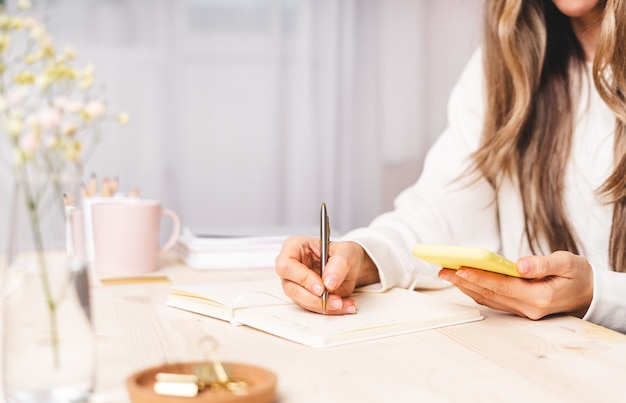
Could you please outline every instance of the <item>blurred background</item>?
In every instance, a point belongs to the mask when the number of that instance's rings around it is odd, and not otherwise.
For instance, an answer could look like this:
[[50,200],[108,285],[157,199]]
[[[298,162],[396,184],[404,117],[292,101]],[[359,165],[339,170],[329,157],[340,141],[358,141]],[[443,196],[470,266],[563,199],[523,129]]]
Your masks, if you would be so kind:
[[[480,39],[482,1],[469,0],[34,0],[35,13],[44,17],[56,45],[72,45],[81,64],[92,63],[96,66],[96,84],[106,84],[105,96],[111,112],[129,112],[131,121],[124,127],[114,124],[105,127],[106,137],[87,164],[85,176],[95,173],[99,179],[118,176],[122,192],[138,186],[141,197],[158,199],[179,214],[183,224],[199,232],[228,227],[264,227],[317,228],[320,202],[326,201],[334,228],[342,233],[367,224],[378,214],[391,208],[395,195],[418,178],[426,150],[446,126],[446,104],[451,88]],[[0,211],[8,212],[10,178],[5,169],[0,174]],[[0,240],[7,235],[6,220],[1,220]]]

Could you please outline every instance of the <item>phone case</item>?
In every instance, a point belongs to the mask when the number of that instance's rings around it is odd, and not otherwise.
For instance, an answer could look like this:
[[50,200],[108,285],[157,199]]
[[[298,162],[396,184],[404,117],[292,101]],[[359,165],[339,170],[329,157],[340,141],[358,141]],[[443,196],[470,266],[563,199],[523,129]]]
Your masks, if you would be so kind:
[[440,266],[444,268],[457,269],[463,266],[467,267],[480,269],[516,277],[521,277],[516,268],[516,263],[498,254],[482,248],[465,246],[418,244],[412,250],[413,255],[421,259]]

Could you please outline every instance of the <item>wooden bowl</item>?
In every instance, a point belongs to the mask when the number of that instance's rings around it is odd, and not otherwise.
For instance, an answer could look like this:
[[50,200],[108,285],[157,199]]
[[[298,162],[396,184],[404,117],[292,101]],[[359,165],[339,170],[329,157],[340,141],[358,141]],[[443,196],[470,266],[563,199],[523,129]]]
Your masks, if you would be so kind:
[[165,403],[184,402],[223,403],[235,403],[252,402],[267,403],[275,401],[277,378],[274,373],[266,369],[246,364],[224,362],[223,364],[227,369],[229,376],[236,380],[244,381],[248,384],[247,395],[236,395],[224,390],[218,391],[205,390],[201,391],[194,397],[185,397],[158,395],[154,390],[156,374],[162,372],[166,373],[193,374],[193,367],[207,362],[188,362],[186,363],[171,363],[146,369],[133,374],[127,379],[126,384],[132,403]]

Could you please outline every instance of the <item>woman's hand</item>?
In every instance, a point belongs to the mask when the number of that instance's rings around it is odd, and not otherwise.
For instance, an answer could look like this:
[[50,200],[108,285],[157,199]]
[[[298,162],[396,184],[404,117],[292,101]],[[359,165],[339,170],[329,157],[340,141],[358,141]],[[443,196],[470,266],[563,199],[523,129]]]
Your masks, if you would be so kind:
[[353,242],[342,241],[330,243],[329,252],[329,259],[322,277],[319,276],[321,247],[319,238],[297,236],[288,238],[283,244],[280,252],[275,261],[276,265],[276,273],[280,276],[284,292],[297,304],[310,311],[322,313],[321,296],[326,288],[329,292],[326,314],[351,314],[356,312],[355,300],[349,297],[357,286],[378,282],[378,273],[373,263],[361,246]]
[[585,258],[568,252],[559,251],[547,256],[531,256],[520,258],[517,262],[517,270],[524,278],[517,278],[470,268],[462,268],[458,270],[444,269],[440,271],[439,277],[452,283],[478,303],[496,309],[510,312],[536,320],[551,314],[560,313],[568,313],[580,317],[584,316],[590,305],[593,295],[593,275],[591,266]]

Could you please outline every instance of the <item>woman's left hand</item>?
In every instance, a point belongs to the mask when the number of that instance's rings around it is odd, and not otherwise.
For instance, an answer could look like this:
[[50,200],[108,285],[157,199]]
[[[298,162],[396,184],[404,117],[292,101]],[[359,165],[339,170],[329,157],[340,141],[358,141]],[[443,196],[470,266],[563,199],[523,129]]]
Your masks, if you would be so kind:
[[593,295],[593,275],[591,266],[585,258],[565,251],[559,251],[547,256],[529,256],[521,258],[517,261],[517,270],[524,278],[512,277],[486,271],[464,267],[458,270],[442,269],[439,273],[439,277],[452,283],[478,303],[496,309],[510,312],[536,320],[555,313],[568,313],[582,318],[590,306]]

